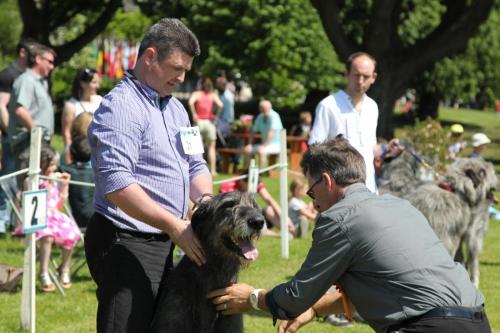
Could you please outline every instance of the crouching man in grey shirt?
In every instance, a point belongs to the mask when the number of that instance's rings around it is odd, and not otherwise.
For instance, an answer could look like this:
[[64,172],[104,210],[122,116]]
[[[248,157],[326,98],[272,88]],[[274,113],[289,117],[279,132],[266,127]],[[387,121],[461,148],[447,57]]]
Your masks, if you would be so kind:
[[[294,332],[317,316],[356,310],[376,332],[491,332],[483,306],[485,300],[482,294],[473,286],[465,269],[453,261],[424,216],[407,201],[388,195],[378,196],[370,192],[365,186],[365,166],[362,156],[343,139],[336,139],[313,145],[305,154],[301,164],[311,186],[307,193],[313,199],[314,206],[320,213],[316,220],[312,246],[303,265],[292,279],[268,291],[243,284],[236,284],[210,293],[217,310],[226,315],[258,309],[270,312],[274,319],[283,319],[278,332]],[[324,294],[333,284],[342,289],[351,302],[343,302],[339,293]]]

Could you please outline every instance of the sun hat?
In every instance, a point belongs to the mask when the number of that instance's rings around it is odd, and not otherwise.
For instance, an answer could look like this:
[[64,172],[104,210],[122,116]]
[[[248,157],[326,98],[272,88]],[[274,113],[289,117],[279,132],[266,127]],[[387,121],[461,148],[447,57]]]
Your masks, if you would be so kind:
[[451,132],[454,133],[464,133],[464,129],[462,125],[458,124],[453,124],[450,128]]
[[491,140],[483,133],[477,133],[472,136],[472,143],[473,147],[477,147],[486,144],[491,143]]

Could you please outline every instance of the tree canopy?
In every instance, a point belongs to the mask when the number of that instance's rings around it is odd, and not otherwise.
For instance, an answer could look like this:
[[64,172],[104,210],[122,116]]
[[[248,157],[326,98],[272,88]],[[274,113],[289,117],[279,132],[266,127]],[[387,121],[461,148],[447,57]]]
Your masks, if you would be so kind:
[[[75,0],[67,1],[63,0],[53,1],[18,0],[19,9],[23,23],[23,27],[21,37],[31,37],[46,45],[53,47],[57,54],[56,63],[59,64],[66,61],[77,52],[90,42],[104,30],[115,13],[122,4],[122,0]],[[72,34],[67,32],[72,30]]]
[[395,102],[410,85],[414,77],[428,69],[435,63],[443,58],[465,50],[468,40],[477,32],[478,28],[487,18],[495,0],[472,1],[462,0],[405,0],[401,1],[389,0],[356,1],[352,0],[311,0],[319,15],[326,33],[341,60],[346,60],[349,55],[357,51],[365,51],[376,57],[379,77],[369,93],[378,102],[380,111],[378,131],[379,135],[388,138],[393,136],[392,110]]
[[200,40],[202,55],[195,62],[196,69],[202,74],[213,75],[218,70],[222,69],[231,74],[239,73],[244,80],[249,82],[256,95],[267,97],[280,106],[297,106],[310,89],[329,90],[339,86],[343,81],[344,68],[339,62],[321,27],[319,19],[309,3],[303,0],[278,0],[274,1],[240,0],[227,1],[223,0],[178,0],[170,12],[184,21]]

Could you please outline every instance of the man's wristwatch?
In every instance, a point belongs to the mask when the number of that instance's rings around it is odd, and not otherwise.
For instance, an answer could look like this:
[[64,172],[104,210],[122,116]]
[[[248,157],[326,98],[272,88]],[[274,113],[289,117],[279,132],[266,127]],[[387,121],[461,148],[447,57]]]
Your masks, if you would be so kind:
[[250,297],[250,303],[254,310],[260,310],[259,306],[258,308],[259,292],[263,289],[254,289],[251,294]]

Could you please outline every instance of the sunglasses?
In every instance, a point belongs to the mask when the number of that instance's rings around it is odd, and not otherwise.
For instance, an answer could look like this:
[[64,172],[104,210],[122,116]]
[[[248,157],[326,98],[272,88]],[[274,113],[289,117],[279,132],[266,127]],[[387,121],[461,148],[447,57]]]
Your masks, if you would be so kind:
[[42,56],[41,58],[47,61],[49,64],[54,65],[54,60],[48,59],[50,58],[44,57]]
[[314,191],[314,187],[320,183],[322,181],[322,177],[321,177],[316,181],[315,181],[307,191],[306,193],[310,198],[314,200],[315,198]]

